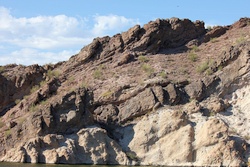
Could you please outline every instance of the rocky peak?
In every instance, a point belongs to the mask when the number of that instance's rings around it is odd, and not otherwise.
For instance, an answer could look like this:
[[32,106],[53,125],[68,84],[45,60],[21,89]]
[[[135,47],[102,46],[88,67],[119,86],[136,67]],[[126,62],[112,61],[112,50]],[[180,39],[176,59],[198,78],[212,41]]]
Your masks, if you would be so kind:
[[94,59],[105,58],[111,56],[115,54],[120,53],[127,51],[135,52],[139,54],[154,54],[158,52],[162,49],[174,48],[179,47],[191,40],[200,37],[206,33],[204,26],[204,22],[199,21],[193,22],[187,19],[170,18],[172,19],[157,19],[156,21],[152,21],[142,27],[138,25],[133,27],[126,32],[121,33],[123,34],[118,34],[112,37],[95,38],[92,43],[82,49],[81,50],[76,59],[83,61],[88,61],[89,59],[96,60]]

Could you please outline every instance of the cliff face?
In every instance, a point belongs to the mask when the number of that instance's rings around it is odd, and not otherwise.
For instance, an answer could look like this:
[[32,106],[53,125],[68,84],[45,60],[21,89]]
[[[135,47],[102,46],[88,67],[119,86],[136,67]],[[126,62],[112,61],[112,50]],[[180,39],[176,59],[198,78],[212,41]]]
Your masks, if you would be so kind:
[[147,165],[228,165],[237,166],[247,164],[250,160],[250,126],[249,122],[250,90],[249,84],[250,78],[250,18],[243,18],[230,26],[220,27],[214,27],[210,30],[204,29],[204,23],[200,21],[192,22],[187,19],[182,20],[175,18],[164,20],[156,20],[141,27],[137,25],[126,32],[110,37],[97,38],[91,43],[67,61],[52,65],[39,66],[35,65],[26,67],[14,65],[2,66],[0,72],[0,113],[1,117],[0,126],[0,155],[1,161],[42,163],[97,164]]

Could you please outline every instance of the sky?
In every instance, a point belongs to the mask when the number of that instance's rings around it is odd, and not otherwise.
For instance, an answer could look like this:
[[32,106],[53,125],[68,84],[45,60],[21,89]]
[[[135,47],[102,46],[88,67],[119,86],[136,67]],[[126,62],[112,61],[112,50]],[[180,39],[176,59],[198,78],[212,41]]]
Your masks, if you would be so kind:
[[110,36],[126,31],[130,28],[137,24],[142,26],[150,21],[154,21],[158,18],[163,19],[174,17],[182,18],[187,18],[193,21],[198,20],[204,21],[206,26],[225,25],[230,25],[237,21],[242,17],[250,17],[250,12],[249,8],[250,4],[250,0],[234,0],[226,1],[212,0],[208,1],[194,0],[184,1],[186,0],[174,0],[170,1],[166,0],[128,0],[124,1],[114,0],[21,0],[0,0],[0,65],[13,64],[13,63],[25,65],[37,64],[42,65],[50,63],[55,63],[67,60],[73,55],[77,54],[81,48],[91,43],[93,39],[97,37]]

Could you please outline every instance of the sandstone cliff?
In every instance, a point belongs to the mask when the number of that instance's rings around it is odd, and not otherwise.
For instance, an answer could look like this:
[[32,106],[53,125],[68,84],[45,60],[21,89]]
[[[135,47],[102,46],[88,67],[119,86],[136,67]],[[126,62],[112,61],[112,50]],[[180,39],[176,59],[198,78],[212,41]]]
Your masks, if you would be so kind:
[[126,32],[110,37],[95,38],[89,45],[82,48],[78,54],[73,56],[67,61],[53,65],[37,66],[8,65],[0,67],[0,130],[0,161],[19,162],[46,163],[91,164],[151,165],[225,165],[234,166],[247,165],[250,160],[250,85],[250,18],[243,18],[229,26],[218,26],[208,30],[204,28],[204,23],[200,21],[193,22],[187,19],[170,18],[170,19],[152,21],[142,27],[137,24]]

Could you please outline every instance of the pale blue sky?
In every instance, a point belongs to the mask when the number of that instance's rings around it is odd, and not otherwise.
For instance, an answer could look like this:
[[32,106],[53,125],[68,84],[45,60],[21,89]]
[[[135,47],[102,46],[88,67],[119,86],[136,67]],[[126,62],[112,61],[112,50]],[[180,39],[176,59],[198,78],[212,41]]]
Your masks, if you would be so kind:
[[27,65],[37,63],[41,65],[47,63],[54,63],[59,61],[66,60],[72,55],[77,53],[85,45],[91,42],[95,37],[109,35],[111,36],[120,33],[137,24],[143,25],[158,18],[164,19],[173,17],[188,18],[193,21],[198,20],[203,20],[208,25],[228,25],[233,23],[243,17],[250,17],[250,12],[249,8],[250,4],[250,0],[240,0],[222,1],[216,0],[205,1],[191,0],[187,1],[181,0],[170,1],[164,0],[153,1],[141,0],[128,0],[124,1],[112,0],[57,0],[0,0],[0,65],[12,63],[23,64]]

